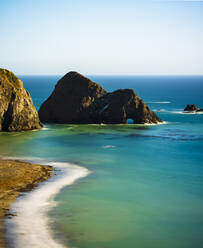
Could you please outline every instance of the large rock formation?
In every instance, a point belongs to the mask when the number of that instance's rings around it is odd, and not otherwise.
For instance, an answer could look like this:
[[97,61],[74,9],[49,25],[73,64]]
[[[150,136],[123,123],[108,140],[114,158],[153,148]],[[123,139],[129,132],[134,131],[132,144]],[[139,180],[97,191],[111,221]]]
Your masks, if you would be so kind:
[[20,79],[19,79],[11,72],[5,69],[0,69],[0,131],[17,131],[37,129],[42,127],[39,119],[38,114],[33,104],[30,94],[24,89],[23,84]]
[[70,72],[57,82],[54,90],[51,95],[41,106],[39,112],[40,120],[45,123],[58,123],[81,124],[89,124],[93,123],[98,124],[102,123],[111,124],[127,123],[127,119],[133,119],[134,123],[155,123],[162,122],[153,111],[151,111],[145,103],[136,95],[134,91],[129,89],[119,90],[109,93],[98,84],[93,82],[80,74],[76,72]]

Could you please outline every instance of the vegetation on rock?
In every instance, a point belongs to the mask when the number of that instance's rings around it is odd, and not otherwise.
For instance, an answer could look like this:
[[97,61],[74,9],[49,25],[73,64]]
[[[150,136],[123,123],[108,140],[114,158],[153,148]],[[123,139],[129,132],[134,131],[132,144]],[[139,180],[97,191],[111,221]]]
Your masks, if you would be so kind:
[[37,129],[43,127],[39,119],[38,114],[34,106],[29,92],[24,89],[22,81],[18,78],[11,72],[5,69],[0,69],[0,131],[17,131]]

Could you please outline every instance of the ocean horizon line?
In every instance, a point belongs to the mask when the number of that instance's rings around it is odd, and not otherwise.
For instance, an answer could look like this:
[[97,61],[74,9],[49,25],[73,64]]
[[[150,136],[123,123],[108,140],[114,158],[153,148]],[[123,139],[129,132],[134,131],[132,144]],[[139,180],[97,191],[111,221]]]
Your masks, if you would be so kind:
[[[172,75],[166,74],[89,74],[81,73],[84,74],[87,76],[97,76],[112,77],[116,77],[114,76],[121,77],[203,77],[203,74],[170,74]],[[65,75],[66,74],[15,74],[20,77],[21,76],[46,76],[61,76],[61,77]],[[71,71],[71,70],[67,72],[67,73]]]

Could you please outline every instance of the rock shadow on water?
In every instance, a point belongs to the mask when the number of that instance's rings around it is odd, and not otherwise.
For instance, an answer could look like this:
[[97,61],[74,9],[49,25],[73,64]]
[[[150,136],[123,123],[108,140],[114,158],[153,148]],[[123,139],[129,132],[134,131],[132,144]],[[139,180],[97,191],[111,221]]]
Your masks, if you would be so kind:
[[203,140],[203,135],[195,134],[188,134],[187,131],[186,131],[179,129],[164,129],[163,131],[158,134],[141,134],[137,133],[135,134],[131,134],[124,137],[129,138],[145,138],[152,139],[150,138],[159,139],[164,139],[176,141],[190,141],[199,140]]

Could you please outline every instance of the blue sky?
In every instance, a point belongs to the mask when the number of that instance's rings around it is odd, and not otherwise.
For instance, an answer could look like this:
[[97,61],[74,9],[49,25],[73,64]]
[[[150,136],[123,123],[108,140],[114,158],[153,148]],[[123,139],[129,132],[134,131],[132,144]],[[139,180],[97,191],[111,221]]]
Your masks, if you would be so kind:
[[103,74],[152,75],[203,74],[203,1],[178,1],[156,0],[152,1],[118,0],[0,0],[0,67],[8,69],[19,75],[26,74],[64,74],[72,69],[85,74]]

